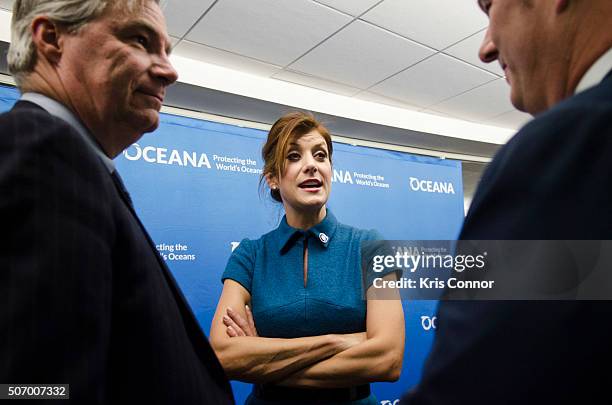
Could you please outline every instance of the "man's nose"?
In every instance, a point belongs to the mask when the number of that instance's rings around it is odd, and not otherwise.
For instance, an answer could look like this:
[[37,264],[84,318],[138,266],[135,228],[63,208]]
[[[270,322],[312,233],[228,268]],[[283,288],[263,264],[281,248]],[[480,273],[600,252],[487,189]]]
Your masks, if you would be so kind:
[[488,27],[485,36],[481,45],[479,49],[479,57],[482,62],[486,63],[490,63],[498,59],[498,50],[495,44],[492,40],[491,36],[490,27]]
[[178,78],[178,74],[172,65],[167,55],[163,55],[160,59],[153,67],[153,75],[157,78],[167,86],[168,86],[175,82]]

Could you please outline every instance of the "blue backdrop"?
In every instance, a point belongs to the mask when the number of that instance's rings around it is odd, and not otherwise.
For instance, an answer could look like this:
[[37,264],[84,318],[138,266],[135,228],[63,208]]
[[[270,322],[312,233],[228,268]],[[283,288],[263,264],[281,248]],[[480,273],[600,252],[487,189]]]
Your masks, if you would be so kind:
[[[136,209],[182,288],[203,329],[207,334],[221,289],[220,275],[233,248],[243,237],[256,238],[276,227],[283,214],[281,206],[259,192],[259,177],[262,165],[260,151],[266,135],[264,131],[166,114],[162,114],[159,130],[145,136],[116,159],[116,164],[132,196]],[[334,143],[334,179],[329,205],[340,222],[363,228],[376,229],[388,239],[422,240],[426,239],[447,240],[457,238],[463,218],[463,193],[460,162]],[[429,301],[404,302],[406,321],[406,350],[402,375],[398,382],[373,384],[373,390],[383,405],[392,404],[419,379],[423,362],[430,348],[435,328],[435,302]],[[0,86],[0,111],[7,111],[19,96],[14,88]],[[233,382],[237,402],[241,404],[250,391],[250,385]]]

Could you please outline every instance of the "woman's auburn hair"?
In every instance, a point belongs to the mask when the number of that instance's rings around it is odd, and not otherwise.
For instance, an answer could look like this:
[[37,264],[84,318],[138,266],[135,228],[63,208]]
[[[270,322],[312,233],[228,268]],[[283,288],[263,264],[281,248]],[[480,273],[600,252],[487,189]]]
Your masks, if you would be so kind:
[[[331,163],[333,148],[330,134],[326,127],[311,114],[307,112],[296,111],[285,114],[276,121],[271,128],[268,134],[266,142],[262,149],[262,157],[264,161],[264,165],[260,181],[260,185],[266,177],[275,177],[279,178],[280,174],[284,171],[286,163],[286,155],[291,142],[313,131],[317,131],[324,139],[327,145],[329,158]],[[271,190],[271,195],[274,200],[282,202],[279,190]]]

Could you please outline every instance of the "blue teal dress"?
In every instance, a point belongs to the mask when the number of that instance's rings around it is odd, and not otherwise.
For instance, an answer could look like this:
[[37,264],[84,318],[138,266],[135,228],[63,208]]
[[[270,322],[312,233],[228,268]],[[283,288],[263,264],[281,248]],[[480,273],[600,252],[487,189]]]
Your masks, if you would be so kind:
[[[279,227],[256,240],[244,239],[232,254],[222,276],[222,280],[231,279],[239,283],[250,292],[253,315],[258,334],[263,337],[290,338],[330,334],[342,334],[366,331],[366,302],[364,298],[364,283],[361,270],[361,242],[382,239],[375,230],[362,230],[339,223],[328,209],[327,214],[322,222],[306,231],[292,228],[283,217]],[[303,263],[304,243],[308,243],[308,283],[304,286]],[[354,405],[379,404],[373,394],[366,398],[342,403]],[[246,403],[259,405],[280,403],[263,401],[252,394]],[[299,403],[297,399],[288,403]]]

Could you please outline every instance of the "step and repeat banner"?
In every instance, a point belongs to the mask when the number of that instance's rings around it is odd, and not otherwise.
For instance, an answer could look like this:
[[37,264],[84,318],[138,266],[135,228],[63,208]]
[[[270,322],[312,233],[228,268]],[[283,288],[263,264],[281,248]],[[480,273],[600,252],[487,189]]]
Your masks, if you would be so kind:
[[[167,114],[162,114],[160,127],[153,133],[146,135],[122,153],[115,161],[134,202],[136,209],[191,305],[202,327],[207,334],[222,287],[220,277],[231,252],[244,237],[255,239],[276,227],[283,215],[282,207],[260,189],[259,182],[263,164],[260,151],[267,135],[265,131]],[[463,218],[463,192],[460,162],[413,155],[397,152],[334,143],[332,191],[328,206],[340,222],[361,228],[378,230],[387,240],[448,240],[457,238]],[[406,347],[402,375],[397,383],[374,383],[373,390],[382,405],[397,404],[399,396],[419,381],[422,364],[430,349],[437,322],[435,301],[403,302],[406,320]],[[19,96],[14,88],[0,86],[0,112],[8,110]],[[242,403],[252,388],[249,384],[232,382],[237,402]]]

